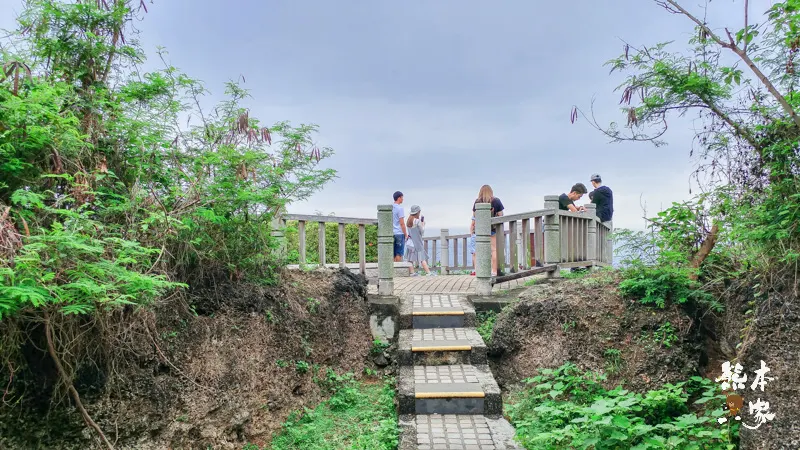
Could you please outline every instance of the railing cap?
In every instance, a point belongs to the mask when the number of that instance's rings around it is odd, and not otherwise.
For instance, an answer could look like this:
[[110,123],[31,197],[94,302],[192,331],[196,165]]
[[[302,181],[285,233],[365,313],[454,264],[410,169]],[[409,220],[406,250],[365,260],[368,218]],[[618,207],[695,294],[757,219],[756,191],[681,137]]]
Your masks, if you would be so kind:
[[559,197],[559,195],[545,195],[544,198],[545,201],[558,201]]
[[490,210],[491,208],[491,204],[489,203],[476,203],[475,205],[476,211],[479,210]]
[[383,205],[378,205],[378,211],[390,211],[393,209],[393,205],[391,204],[381,204]]

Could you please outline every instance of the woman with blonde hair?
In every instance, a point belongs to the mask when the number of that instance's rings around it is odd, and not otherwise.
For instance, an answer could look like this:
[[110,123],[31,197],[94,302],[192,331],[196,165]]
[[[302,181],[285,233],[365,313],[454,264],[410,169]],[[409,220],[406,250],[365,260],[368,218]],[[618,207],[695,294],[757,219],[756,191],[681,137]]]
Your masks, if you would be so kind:
[[413,205],[410,210],[410,214],[407,220],[406,226],[410,239],[407,249],[406,260],[412,264],[409,268],[411,277],[418,275],[413,268],[422,266],[428,276],[435,276],[435,273],[431,273],[427,261],[428,256],[424,248],[422,238],[424,234],[424,216],[420,219],[421,210],[419,206]]
[[[491,217],[498,217],[503,215],[502,212],[505,208],[499,198],[494,197],[492,188],[488,185],[483,185],[479,191],[478,196],[473,205],[473,216],[474,218],[477,203],[489,203],[491,206]],[[496,249],[496,241],[495,236],[496,232],[493,225],[491,231],[491,249],[492,271],[492,276],[498,276],[498,265]],[[477,261],[474,262],[477,271]]]

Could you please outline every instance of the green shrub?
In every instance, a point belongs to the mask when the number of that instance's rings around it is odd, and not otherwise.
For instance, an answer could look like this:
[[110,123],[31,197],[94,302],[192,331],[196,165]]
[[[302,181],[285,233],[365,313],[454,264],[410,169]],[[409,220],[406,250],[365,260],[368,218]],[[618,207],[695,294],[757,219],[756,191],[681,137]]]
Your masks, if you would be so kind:
[[590,448],[595,450],[648,449],[689,449],[730,450],[735,448],[739,424],[718,425],[716,419],[726,414],[722,407],[725,397],[714,382],[700,377],[693,377],[685,382],[664,385],[662,389],[650,391],[644,395],[631,392],[619,387],[612,390],[605,390],[599,382],[605,379],[603,375],[579,370],[574,364],[568,363],[555,370],[541,370],[538,376],[524,380],[528,387],[512,395],[506,408],[509,419],[516,428],[517,440],[530,449]]

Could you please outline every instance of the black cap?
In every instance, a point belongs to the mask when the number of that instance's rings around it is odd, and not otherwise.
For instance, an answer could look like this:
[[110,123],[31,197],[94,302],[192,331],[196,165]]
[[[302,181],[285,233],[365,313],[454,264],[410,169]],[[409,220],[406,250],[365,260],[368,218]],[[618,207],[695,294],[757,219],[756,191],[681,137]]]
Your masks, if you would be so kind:
[[601,181],[601,178],[599,174],[595,173],[596,174],[592,174],[590,178],[590,181]]
[[399,191],[396,191],[393,195],[394,202],[395,201],[397,201],[397,199],[403,196],[403,193]]

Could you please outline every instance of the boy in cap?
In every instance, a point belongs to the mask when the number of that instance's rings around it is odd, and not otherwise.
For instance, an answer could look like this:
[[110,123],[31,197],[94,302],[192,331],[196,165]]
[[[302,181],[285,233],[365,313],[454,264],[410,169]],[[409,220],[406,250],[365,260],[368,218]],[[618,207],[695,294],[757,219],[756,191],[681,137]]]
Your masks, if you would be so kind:
[[609,187],[602,185],[602,180],[599,174],[591,174],[590,181],[595,189],[590,195],[590,199],[596,206],[596,213],[601,222],[611,222],[613,215],[613,195],[612,191]]

